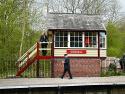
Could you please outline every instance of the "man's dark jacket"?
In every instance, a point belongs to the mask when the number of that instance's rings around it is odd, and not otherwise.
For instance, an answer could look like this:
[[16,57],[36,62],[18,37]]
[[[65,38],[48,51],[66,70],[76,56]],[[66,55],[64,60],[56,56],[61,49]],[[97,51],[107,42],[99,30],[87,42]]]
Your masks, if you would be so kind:
[[64,61],[64,69],[70,69],[70,59],[66,57]]

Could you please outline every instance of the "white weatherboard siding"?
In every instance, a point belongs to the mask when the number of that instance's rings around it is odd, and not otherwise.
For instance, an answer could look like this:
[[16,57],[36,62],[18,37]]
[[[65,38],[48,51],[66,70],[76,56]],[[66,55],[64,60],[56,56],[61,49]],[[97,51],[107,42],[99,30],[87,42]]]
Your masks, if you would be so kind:
[[105,49],[101,49],[100,52],[100,57],[107,57],[107,50]]
[[[76,57],[74,56],[79,57],[83,56],[86,57],[98,57],[98,49],[86,49],[88,50],[84,49],[77,49],[78,50],[86,50],[86,54],[69,54],[69,56],[73,56]],[[54,49],[54,56],[64,56],[65,53],[66,55],[67,49]],[[100,56],[102,57],[106,57],[106,50],[100,50]],[[76,50],[76,49],[72,49],[70,48],[70,50]],[[69,50],[69,49],[68,49],[68,50]]]

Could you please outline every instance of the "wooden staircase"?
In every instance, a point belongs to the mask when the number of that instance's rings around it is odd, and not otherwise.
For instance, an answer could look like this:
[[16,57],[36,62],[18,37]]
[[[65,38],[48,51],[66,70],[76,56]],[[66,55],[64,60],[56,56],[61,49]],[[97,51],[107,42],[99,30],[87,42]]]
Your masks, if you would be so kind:
[[[39,46],[41,42],[38,42],[34,44],[24,55],[19,58],[16,64],[18,68],[18,70],[16,74],[17,78],[18,76],[22,76],[20,75],[27,70],[27,68],[38,60],[43,59],[50,59],[54,57],[52,56],[40,56],[39,52],[41,51],[39,50],[52,50],[47,48],[45,49],[46,48],[43,49],[39,47],[41,46]],[[50,41],[49,43],[51,43]]]

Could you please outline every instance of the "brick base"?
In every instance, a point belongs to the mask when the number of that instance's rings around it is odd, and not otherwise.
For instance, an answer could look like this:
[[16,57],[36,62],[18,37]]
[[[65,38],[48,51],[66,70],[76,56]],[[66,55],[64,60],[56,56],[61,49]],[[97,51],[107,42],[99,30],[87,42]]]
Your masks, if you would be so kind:
[[[100,76],[100,71],[101,73],[100,69],[101,71],[100,64],[100,60],[99,59],[91,58],[71,58],[70,61],[70,66],[71,72],[74,78],[75,77],[86,77],[90,76],[88,77]],[[53,65],[54,63],[53,68],[54,69],[53,72],[54,77],[60,77],[62,75],[64,68],[63,70],[64,67],[62,61],[64,59],[58,59],[60,58],[56,59],[55,58]],[[66,76],[68,76],[67,73]]]

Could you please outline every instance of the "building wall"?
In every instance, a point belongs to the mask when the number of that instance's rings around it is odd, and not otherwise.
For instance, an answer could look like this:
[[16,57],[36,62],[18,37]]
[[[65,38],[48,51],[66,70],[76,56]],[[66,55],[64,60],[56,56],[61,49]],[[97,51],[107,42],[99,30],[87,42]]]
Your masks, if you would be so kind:
[[[62,75],[63,71],[63,67],[64,67],[62,63],[62,59],[63,60],[61,57],[65,56],[63,55],[67,53],[67,50],[86,50],[86,53],[82,54],[69,54],[67,55],[73,57],[70,59],[71,65],[70,63],[71,67],[71,72],[74,77],[82,77],[91,76],[89,77],[96,76],[100,76],[101,68],[100,60],[98,58],[97,60],[98,54],[98,48],[54,48],[53,53],[54,51],[53,55],[57,58],[54,61],[52,67],[53,65],[53,73],[54,77],[60,77]],[[106,49],[100,49],[100,57],[104,57],[108,56],[106,54]],[[49,35],[51,35],[50,38],[51,36],[50,40],[52,40],[52,34]],[[80,58],[75,58],[75,57],[79,57]]]
[[107,50],[105,49],[101,49],[100,52],[100,57],[107,57]]
[[[80,56],[85,57],[98,57],[98,49],[85,49],[81,48],[83,49],[79,48],[77,48],[75,49],[82,50],[86,50],[86,54],[69,54],[69,56],[73,56],[76,57],[74,56],[78,57],[82,57]],[[66,47],[65,49],[60,48],[62,49],[56,49],[55,47],[54,52],[54,56],[64,56],[64,53],[65,55],[67,51]],[[100,56],[102,57],[106,57],[106,49],[102,50],[100,50]],[[70,49],[69,47],[68,49],[72,50],[76,50],[72,48]]]
[[[90,76],[91,77],[96,76],[100,76],[100,71],[101,73],[100,69],[101,70],[100,64],[100,60],[96,58],[70,58],[70,64],[71,72],[74,78],[75,77],[86,77]],[[53,70],[54,68],[53,73],[54,77],[60,77],[62,75],[64,66],[63,65],[62,60],[64,59],[58,58],[57,60],[57,57],[54,61]]]

